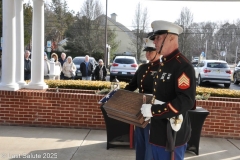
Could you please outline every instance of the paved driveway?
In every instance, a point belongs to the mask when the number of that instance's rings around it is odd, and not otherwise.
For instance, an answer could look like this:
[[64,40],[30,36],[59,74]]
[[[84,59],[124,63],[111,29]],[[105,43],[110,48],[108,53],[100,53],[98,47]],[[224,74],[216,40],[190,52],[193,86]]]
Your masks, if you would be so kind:
[[[135,150],[125,147],[119,148],[111,148],[106,151],[106,130],[75,129],[61,128],[22,127],[16,126],[0,126],[0,160],[24,160],[28,159],[35,160],[55,160],[53,159],[62,160],[135,160]],[[201,137],[200,148],[200,155],[198,156],[190,152],[186,152],[185,156],[185,160],[240,160],[240,140],[233,140],[217,138],[211,138]]]

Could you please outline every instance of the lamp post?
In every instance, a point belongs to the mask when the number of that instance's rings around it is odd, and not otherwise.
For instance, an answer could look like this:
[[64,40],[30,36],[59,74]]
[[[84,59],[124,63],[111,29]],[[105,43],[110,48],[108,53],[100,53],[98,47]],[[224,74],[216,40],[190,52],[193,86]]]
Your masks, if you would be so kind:
[[236,55],[235,60],[235,64],[237,64],[237,57],[238,49],[238,45],[236,48]]
[[48,59],[50,59],[51,45],[51,41],[47,41],[47,49]]
[[206,39],[206,44],[205,53],[205,57],[207,60],[207,41]]
[[225,60],[226,62],[227,51],[227,47],[225,47],[225,52],[226,52],[225,56]]
[[103,63],[107,64],[107,12],[108,0],[106,0],[106,9],[105,22],[105,43],[104,47],[105,45],[104,49],[105,53],[104,56],[104,60],[105,62]]
[[108,68],[110,61],[110,49],[111,49],[110,45],[107,44],[106,46],[107,50],[107,59],[106,63],[105,63]]

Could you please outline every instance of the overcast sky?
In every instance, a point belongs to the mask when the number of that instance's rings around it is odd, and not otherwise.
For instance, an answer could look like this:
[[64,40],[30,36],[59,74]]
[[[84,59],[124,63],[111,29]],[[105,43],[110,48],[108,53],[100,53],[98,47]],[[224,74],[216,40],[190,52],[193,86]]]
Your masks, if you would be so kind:
[[[129,28],[132,26],[132,21],[134,17],[136,7],[139,1],[142,5],[142,6],[146,7],[149,12],[149,22],[156,20],[165,20],[173,22],[179,18],[181,11],[183,7],[187,7],[193,14],[193,18],[194,22],[203,22],[210,21],[215,22],[220,21],[225,22],[223,21],[228,21],[232,23],[235,20],[240,19],[240,2],[219,2],[207,1],[203,2],[197,1],[168,1],[136,0],[108,0],[108,17],[112,13],[117,13],[117,21],[123,24]],[[69,8],[79,12],[83,0],[79,1],[73,0],[67,0]],[[105,12],[106,10],[106,0],[100,0]],[[149,25],[150,28],[150,23]]]
[[[222,21],[220,22],[230,21],[228,22],[232,23],[238,19],[240,19],[240,2],[233,1],[229,2],[224,1],[224,2],[220,1],[216,2],[212,1],[171,1],[147,0],[108,0],[108,15],[110,18],[110,14],[115,13],[117,14],[117,21],[122,24],[129,28],[133,27],[132,26],[132,21],[134,17],[136,7],[139,1],[142,5],[148,9],[149,19],[149,28],[151,22],[155,20],[165,20],[173,22],[179,18],[181,11],[183,7],[187,7],[191,12],[193,14],[193,18],[194,22],[205,22],[209,21],[216,22]],[[82,3],[86,0],[66,0],[68,4],[69,8],[75,11],[80,11]],[[102,5],[104,13],[106,13],[106,0],[99,0]],[[45,0],[46,2],[50,2],[52,0]],[[25,0],[26,3],[30,0]]]

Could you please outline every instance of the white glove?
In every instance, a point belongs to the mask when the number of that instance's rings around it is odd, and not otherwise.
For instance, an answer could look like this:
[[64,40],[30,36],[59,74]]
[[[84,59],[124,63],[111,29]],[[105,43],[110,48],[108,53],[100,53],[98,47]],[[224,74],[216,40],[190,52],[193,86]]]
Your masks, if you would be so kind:
[[158,99],[155,99],[154,104],[160,104],[160,105],[165,103],[165,102],[157,100]]
[[148,117],[143,120],[146,121],[147,121],[151,119],[151,117]]
[[149,120],[152,116],[151,110],[151,106],[153,105],[149,104],[143,104],[140,110],[141,110],[141,112],[143,115],[143,117],[146,117],[145,121]]

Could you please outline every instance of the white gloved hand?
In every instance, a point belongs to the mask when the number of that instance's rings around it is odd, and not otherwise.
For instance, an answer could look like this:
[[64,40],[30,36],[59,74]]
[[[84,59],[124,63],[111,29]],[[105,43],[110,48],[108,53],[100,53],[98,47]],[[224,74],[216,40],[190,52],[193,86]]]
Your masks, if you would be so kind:
[[142,116],[147,118],[144,120],[146,121],[152,117],[151,108],[152,105],[150,104],[143,104],[140,110],[142,111],[140,112],[144,115]]
[[147,117],[143,120],[146,121],[147,121],[151,119],[151,117]]
[[157,100],[158,99],[155,99],[154,104],[160,104],[160,105],[165,103],[165,102]]

